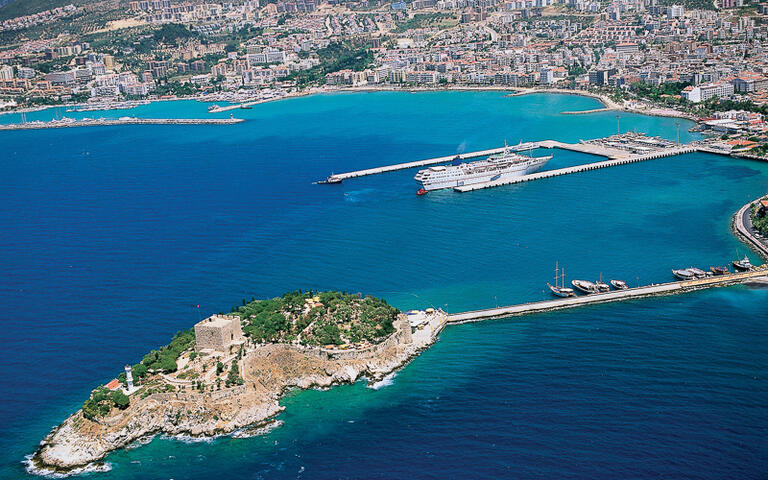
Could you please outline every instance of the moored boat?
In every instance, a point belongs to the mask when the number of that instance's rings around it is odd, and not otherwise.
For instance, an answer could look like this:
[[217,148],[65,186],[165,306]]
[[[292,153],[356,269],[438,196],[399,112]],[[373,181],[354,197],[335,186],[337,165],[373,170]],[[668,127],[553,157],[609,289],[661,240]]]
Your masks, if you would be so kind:
[[527,157],[510,151],[509,147],[505,146],[504,150],[500,153],[492,155],[485,159],[465,163],[461,155],[456,155],[450,165],[438,165],[417,171],[414,179],[421,184],[422,188],[428,191],[446,188],[451,188],[493,181],[499,181],[514,178],[533,173],[541,169],[552,157],[551,155],[540,157]]
[[599,292],[597,285],[593,282],[582,280],[573,280],[571,283],[575,288],[585,293],[591,294]]
[[625,281],[619,280],[612,279],[611,281],[610,279],[610,283],[615,289],[619,290],[623,290],[628,288],[628,287]]
[[727,267],[723,266],[712,266],[714,267],[710,267],[710,269],[714,275],[724,275],[730,273],[730,272]]
[[605,292],[610,290],[610,285],[609,285],[602,281],[602,275],[599,281],[594,282],[595,285],[600,292]]
[[675,270],[672,270],[672,272],[678,279],[685,280],[690,280],[695,278],[696,277],[694,273],[689,269],[679,269]]
[[548,287],[554,295],[561,297],[568,297],[575,295],[574,289],[566,287],[554,286],[548,283],[547,284]]
[[737,270],[742,271],[747,271],[754,267],[753,266],[750,261],[748,257],[745,254],[745,257],[741,260],[736,260],[732,262],[733,267]]
[[[564,269],[560,270],[557,261],[556,265],[554,281],[555,285],[547,284],[548,287],[554,295],[561,297],[566,297],[575,296],[574,290],[570,288],[564,286],[565,276]],[[558,283],[561,278],[563,282]]]
[[698,268],[694,267],[689,267],[688,270],[693,273],[696,278],[703,278],[707,276],[707,272]]

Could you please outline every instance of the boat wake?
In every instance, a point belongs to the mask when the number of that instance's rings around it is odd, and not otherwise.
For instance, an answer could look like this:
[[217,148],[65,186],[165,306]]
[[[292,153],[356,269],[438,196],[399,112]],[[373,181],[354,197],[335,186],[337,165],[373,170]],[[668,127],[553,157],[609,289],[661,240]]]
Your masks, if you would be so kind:
[[73,469],[65,473],[57,472],[52,469],[38,467],[33,463],[31,454],[26,456],[24,461],[22,462],[25,466],[26,471],[31,474],[53,478],[61,478],[88,473],[102,473],[112,471],[112,465],[107,462],[97,462],[89,464],[85,466]]

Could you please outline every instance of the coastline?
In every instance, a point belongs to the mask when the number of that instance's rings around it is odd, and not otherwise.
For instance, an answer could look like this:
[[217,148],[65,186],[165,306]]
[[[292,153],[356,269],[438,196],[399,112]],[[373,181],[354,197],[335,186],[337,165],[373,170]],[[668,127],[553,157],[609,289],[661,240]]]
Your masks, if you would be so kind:
[[[407,316],[400,313],[394,332],[381,343],[358,350],[340,350],[280,343],[260,345],[247,349],[242,361],[244,384],[211,392],[182,391],[154,393],[132,402],[128,410],[95,421],[87,420],[80,409],[49,433],[28,460],[28,472],[45,475],[62,475],[105,468],[103,460],[112,451],[128,447],[158,434],[204,439],[267,427],[276,421],[275,417],[285,409],[278,402],[291,389],[324,389],[343,384],[351,384],[365,377],[371,386],[383,381],[432,345],[444,327],[450,323],[450,317],[440,310],[429,315],[426,323],[418,329],[412,329]],[[768,247],[757,240],[745,224],[745,212],[757,199],[743,206],[732,218],[732,231],[739,240],[753,247],[764,259],[768,258]]]
[[[570,115],[595,113],[615,110],[651,116],[681,118],[693,121],[699,121],[696,116],[668,108],[661,108],[643,104],[643,107],[622,105],[615,102],[605,95],[599,93],[582,90],[551,88],[530,88],[503,86],[437,86],[409,87],[364,85],[347,87],[332,87],[324,86],[291,92],[281,97],[231,103],[209,113],[219,113],[239,109],[243,106],[251,106],[283,100],[315,95],[339,93],[390,92],[405,92],[409,93],[432,92],[468,91],[511,92],[505,96],[512,97],[534,94],[555,94],[580,96],[592,98],[601,102],[604,107],[582,111],[568,111],[559,113]],[[78,103],[25,108],[0,112],[0,114],[25,113],[58,108],[70,108],[89,104]],[[171,98],[149,99],[149,103],[185,100],[192,100],[203,103],[217,102],[202,95],[196,95],[188,97],[177,97]]]
[[329,388],[337,385],[354,383],[364,377],[372,386],[404,366],[435,342],[446,321],[445,313],[437,312],[421,328],[412,332],[408,318],[401,313],[394,333],[372,348],[357,350],[331,350],[280,343],[255,346],[245,353],[242,360],[244,384],[209,392],[185,391],[154,393],[139,399],[134,396],[128,409],[96,421],[86,419],[81,409],[71,415],[49,433],[28,460],[28,472],[40,474],[70,474],[99,466],[110,452],[127,447],[139,440],[161,434],[171,436],[186,436],[202,439],[233,434],[244,429],[258,429],[275,421],[274,417],[285,409],[278,402],[291,389]]

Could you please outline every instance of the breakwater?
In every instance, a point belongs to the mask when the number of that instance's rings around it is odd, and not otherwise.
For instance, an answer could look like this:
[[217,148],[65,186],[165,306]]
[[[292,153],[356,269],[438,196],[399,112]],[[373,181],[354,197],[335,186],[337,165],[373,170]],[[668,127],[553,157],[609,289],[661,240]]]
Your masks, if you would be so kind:
[[696,280],[673,282],[612,291],[575,297],[562,298],[458,313],[448,315],[446,323],[451,324],[472,322],[563,309],[661,295],[669,295],[688,292],[705,288],[725,286],[741,283],[751,279],[768,276],[768,269],[765,265],[751,271],[711,277]]
[[553,170],[545,171],[513,178],[454,187],[455,191],[463,193],[488,188],[525,182],[547,178],[617,166],[640,162],[670,156],[694,152],[696,149],[692,147],[683,147],[681,148],[665,150],[643,155],[635,155],[617,159],[591,163]]
[[[447,315],[446,324],[454,324],[471,322],[564,309],[597,304],[655,296],[684,293],[707,288],[728,286],[757,279],[768,279],[768,263],[748,271],[691,280],[663,283],[587,295],[553,299],[535,302],[470,311]],[[768,260],[768,244],[756,236],[749,216],[751,206],[759,200],[755,200],[746,204],[735,213],[733,219],[733,227],[738,236],[764,258]]]
[[0,125],[0,130],[27,130],[57,128],[90,127],[125,125],[228,125],[240,123],[245,119],[234,118],[216,119],[156,118],[143,118],[125,117],[116,119],[85,119],[79,120],[71,119],[55,120],[44,122],[34,122]]

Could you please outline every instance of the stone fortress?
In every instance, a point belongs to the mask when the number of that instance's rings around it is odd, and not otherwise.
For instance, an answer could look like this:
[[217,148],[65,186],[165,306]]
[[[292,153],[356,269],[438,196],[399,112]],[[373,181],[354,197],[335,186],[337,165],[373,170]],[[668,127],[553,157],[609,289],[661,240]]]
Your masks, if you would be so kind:
[[241,321],[238,316],[230,315],[213,315],[195,324],[195,347],[196,351],[204,353],[223,352],[228,352],[230,347],[234,345],[242,345],[245,341],[241,326]]

